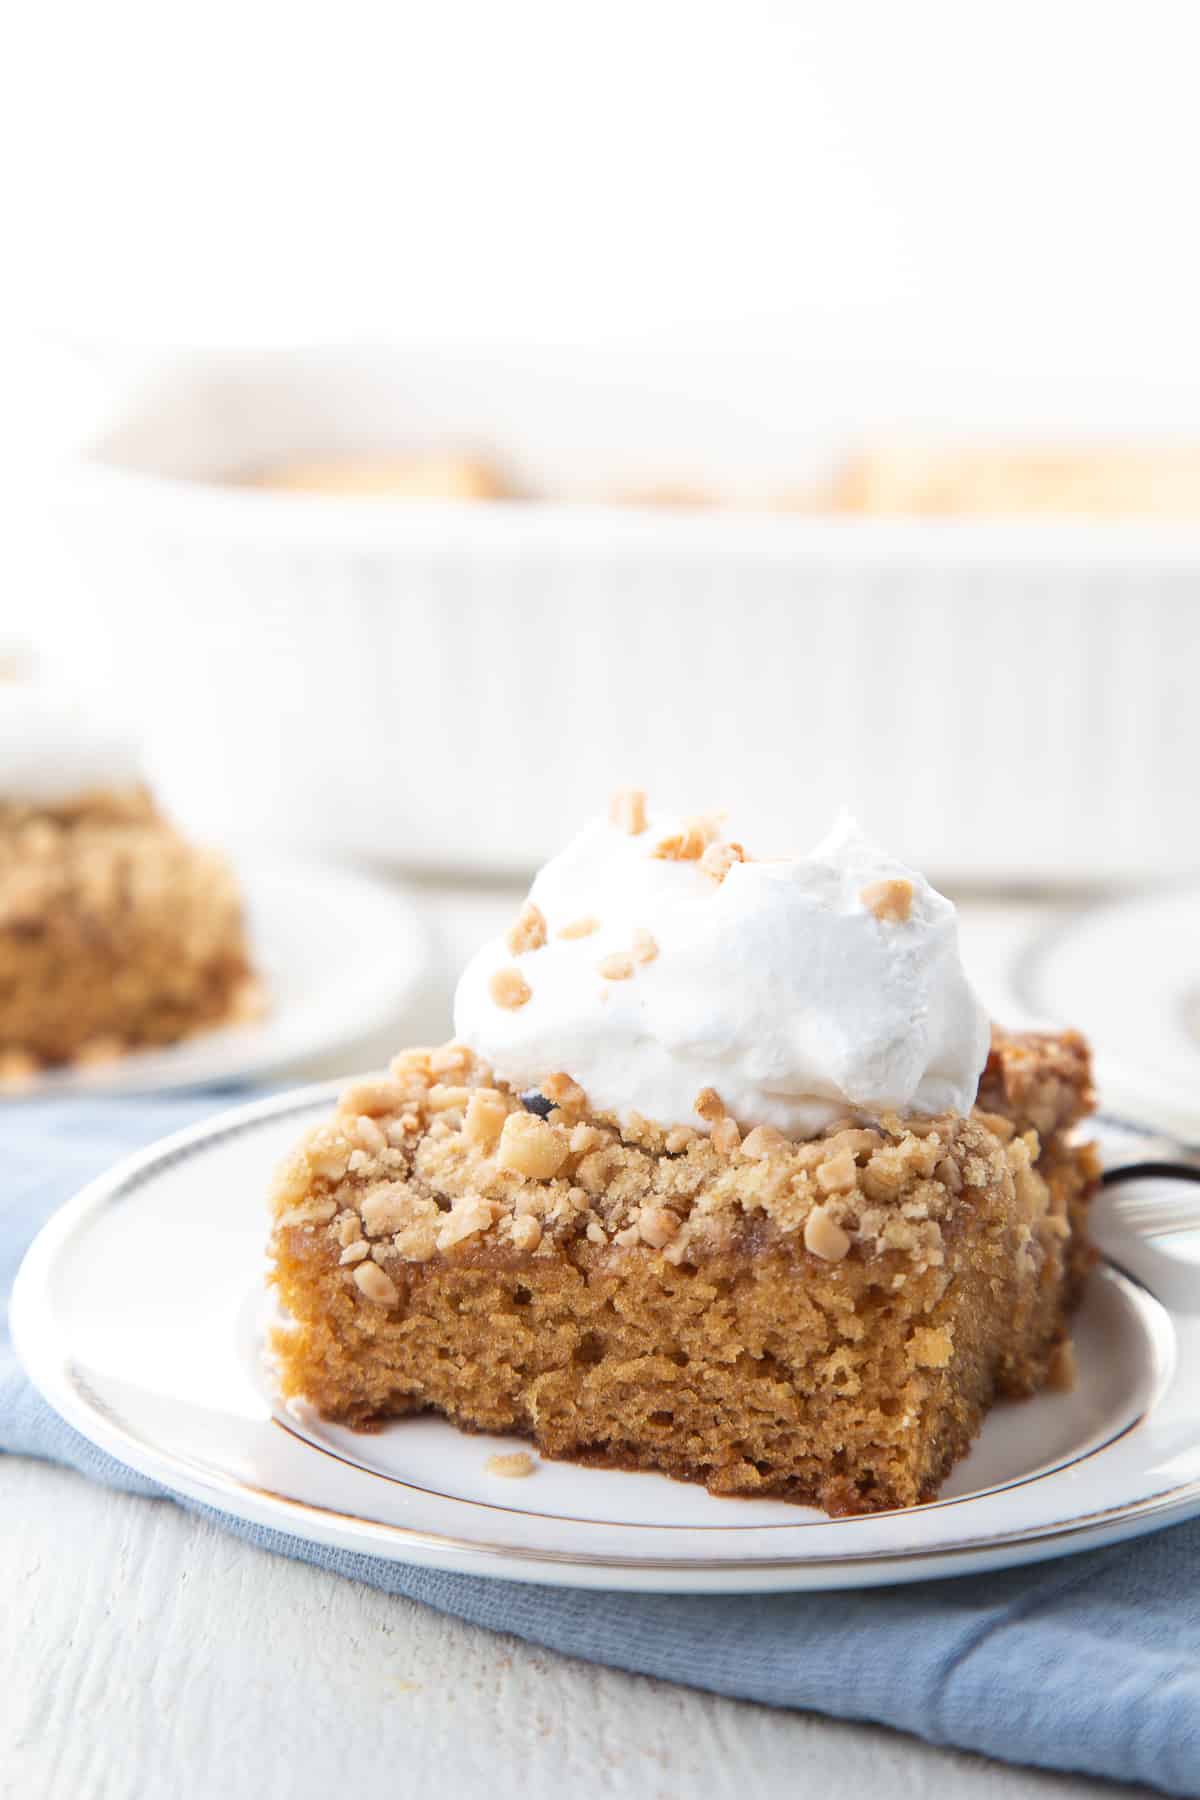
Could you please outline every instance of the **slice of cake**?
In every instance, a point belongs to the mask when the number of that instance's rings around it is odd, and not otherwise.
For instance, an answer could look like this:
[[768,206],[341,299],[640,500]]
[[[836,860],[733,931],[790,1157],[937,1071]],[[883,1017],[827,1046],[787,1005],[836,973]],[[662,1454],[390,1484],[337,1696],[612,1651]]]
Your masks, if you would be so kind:
[[908,445],[878,446],[855,455],[837,473],[828,499],[834,511],[873,515],[980,516],[1023,516],[1193,519],[1200,513],[1200,448],[1190,445],[1021,445]]
[[252,971],[236,879],[223,857],[190,844],[163,818],[143,784],[136,756],[124,737],[62,697],[35,686],[0,686],[0,1078],[17,1083],[45,1065],[106,1060],[129,1049],[166,1045],[202,1028],[249,1016],[261,1008],[261,993]]
[[993,1037],[959,964],[953,907],[843,825],[810,857],[752,864],[714,822],[648,819],[641,795],[626,794],[540,875],[505,941],[486,946],[462,977],[456,1011],[460,1042],[400,1054],[388,1075],[355,1084],[281,1169],[274,1194],[273,1281],[289,1318],[274,1339],[282,1393],[364,1429],[413,1410],[436,1409],[467,1429],[527,1433],[545,1455],[665,1471],[720,1493],[782,1497],[842,1514],[911,1505],[933,1496],[998,1395],[1028,1395],[1066,1370],[1067,1317],[1089,1262],[1084,1220],[1097,1162],[1070,1134],[1091,1104],[1087,1053],[1079,1037]]
[[480,455],[452,450],[429,449],[411,452],[294,458],[274,465],[248,478],[249,485],[284,492],[343,498],[480,501],[512,498],[512,490],[497,465]]

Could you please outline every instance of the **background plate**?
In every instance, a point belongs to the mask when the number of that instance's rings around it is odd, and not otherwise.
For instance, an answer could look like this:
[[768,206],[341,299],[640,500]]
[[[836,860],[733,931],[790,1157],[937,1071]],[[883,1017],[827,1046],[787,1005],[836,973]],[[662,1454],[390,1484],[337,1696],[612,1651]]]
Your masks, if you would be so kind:
[[1200,889],[1191,887],[1097,906],[1042,932],[1018,958],[1015,979],[1020,1004],[1046,1020],[1072,1022],[1093,1041],[1098,1074],[1108,1105],[1132,1118],[1152,1118],[1164,1129],[1192,1144],[1200,1143]]
[[268,1076],[308,1059],[333,1054],[384,1029],[404,1011],[422,981],[431,955],[429,935],[416,907],[392,883],[317,863],[274,860],[238,864],[254,957],[267,987],[268,1010],[262,1020],[206,1031],[163,1050],[137,1052],[94,1068],[53,1070],[11,1091],[10,1098],[22,1100],[43,1095],[139,1093],[205,1086]]

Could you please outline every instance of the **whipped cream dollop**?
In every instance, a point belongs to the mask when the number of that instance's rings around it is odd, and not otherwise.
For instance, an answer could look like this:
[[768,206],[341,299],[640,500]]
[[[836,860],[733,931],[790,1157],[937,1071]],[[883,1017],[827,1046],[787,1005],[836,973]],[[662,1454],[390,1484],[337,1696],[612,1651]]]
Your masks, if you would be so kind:
[[0,682],[0,799],[38,804],[56,804],[88,792],[128,787],[141,782],[142,774],[136,746],[128,733],[86,701],[70,692],[36,683]]
[[741,860],[716,828],[658,814],[644,818],[638,802],[590,824],[536,876],[520,925],[481,948],[461,977],[455,1000],[455,1033],[515,1089],[527,1090],[552,1073],[564,1072],[584,1087],[592,1110],[708,1130],[695,1105],[708,1088],[743,1128],[767,1123],[792,1136],[810,1134],[840,1117],[970,1110],[989,1047],[989,1021],[961,966],[955,907],[923,878],[868,842],[846,814],[810,854],[782,860]]

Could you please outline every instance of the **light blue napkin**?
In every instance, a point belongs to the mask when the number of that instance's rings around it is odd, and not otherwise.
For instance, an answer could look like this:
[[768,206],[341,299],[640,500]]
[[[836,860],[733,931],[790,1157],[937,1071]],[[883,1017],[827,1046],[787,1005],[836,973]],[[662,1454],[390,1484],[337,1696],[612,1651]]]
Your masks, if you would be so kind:
[[[881,1722],[928,1739],[1015,1761],[1147,1783],[1177,1795],[1200,1796],[1200,1520],[1123,1546],[1000,1574],[879,1590],[734,1598],[628,1595],[525,1586],[425,1570],[323,1547],[211,1513],[216,1522],[257,1545],[425,1602],[454,1616],[580,1657],[763,1703]],[[121,1155],[228,1103],[235,1096],[203,1096],[10,1104],[0,1111],[0,1292],[6,1297],[24,1247],[53,1208]],[[17,1364],[5,1326],[0,1338],[0,1450],[55,1460],[138,1495],[161,1493],[153,1484],[94,1449],[39,1400]]]

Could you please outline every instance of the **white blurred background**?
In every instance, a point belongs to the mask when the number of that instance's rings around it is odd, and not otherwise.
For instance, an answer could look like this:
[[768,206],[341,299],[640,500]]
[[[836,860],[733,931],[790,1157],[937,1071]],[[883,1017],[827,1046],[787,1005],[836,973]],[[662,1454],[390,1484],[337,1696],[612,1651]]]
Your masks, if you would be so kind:
[[[744,801],[764,833],[811,839],[844,796],[893,847],[968,893],[1087,894],[1194,875],[1200,526],[831,538],[799,520],[591,522],[428,520],[364,545],[286,515],[167,514],[161,492],[80,482],[80,450],[198,381],[229,381],[225,354],[358,346],[357,418],[436,435],[437,415],[543,464],[603,449],[605,476],[688,476],[745,459],[748,476],[810,467],[879,432],[1200,438],[1200,254],[1194,229],[1200,15],[1184,3],[952,5],[700,3],[353,5],[63,5],[24,9],[0,78],[0,130],[7,191],[0,475],[11,500],[0,552],[2,622],[136,713],[167,796],[188,824],[234,844],[270,840],[434,877],[518,878],[615,779],[644,777],[684,805]],[[261,429],[271,406],[252,382],[212,416],[184,405],[170,456],[218,456],[220,430]],[[126,434],[126,463],[150,467],[165,440],[148,425]]]

